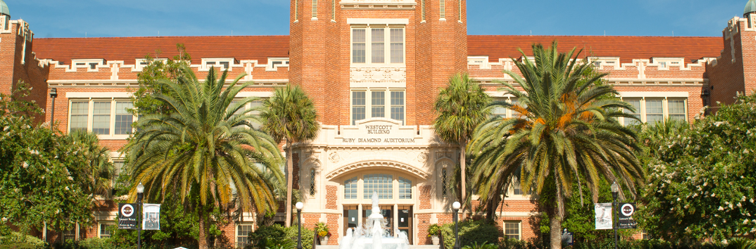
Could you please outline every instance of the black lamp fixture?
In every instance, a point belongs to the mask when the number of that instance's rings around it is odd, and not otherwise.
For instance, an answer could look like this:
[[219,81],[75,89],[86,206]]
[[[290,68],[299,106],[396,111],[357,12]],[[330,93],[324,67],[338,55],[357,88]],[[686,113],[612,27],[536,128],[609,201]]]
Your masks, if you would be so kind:
[[51,131],[54,131],[54,127],[55,109],[55,100],[58,95],[57,90],[56,88],[51,88],[49,93],[50,97],[52,100],[51,117],[51,121],[50,126]]
[[303,203],[301,202],[297,202],[295,206],[296,206],[297,211],[297,215],[298,223],[297,221],[298,227],[298,236],[297,249],[302,249],[301,229],[302,224],[301,219],[301,211],[303,207]]
[[455,237],[455,242],[454,249],[460,249],[460,246],[458,234],[458,212],[461,206],[462,205],[458,202],[454,202],[452,205],[453,209],[453,221],[455,225],[455,231],[454,229]]
[[137,229],[138,233],[137,240],[138,240],[137,249],[141,249],[141,232],[142,228],[141,224],[142,200],[144,191],[144,187],[141,182],[140,182],[137,187]]
[[[616,214],[617,212],[617,217],[619,217],[619,210],[617,200],[619,192],[619,185],[615,182],[611,185],[611,189],[613,198],[613,204]],[[614,222],[615,220],[613,216],[613,220],[614,238],[614,248],[617,249],[618,247],[618,222]]]

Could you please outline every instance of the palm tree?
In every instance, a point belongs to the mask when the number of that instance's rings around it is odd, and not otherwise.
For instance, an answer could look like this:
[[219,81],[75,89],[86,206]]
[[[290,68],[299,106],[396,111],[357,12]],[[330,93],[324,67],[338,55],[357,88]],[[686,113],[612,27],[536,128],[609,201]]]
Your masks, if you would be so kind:
[[466,159],[465,155],[467,143],[471,138],[474,130],[477,126],[485,121],[490,113],[490,109],[486,108],[490,101],[490,97],[476,84],[474,84],[467,74],[460,75],[458,74],[450,78],[447,88],[441,89],[439,94],[435,103],[435,110],[439,114],[434,121],[434,126],[436,134],[445,142],[458,144],[460,149],[461,193],[461,200],[467,204],[466,179]]
[[270,179],[265,178],[265,171],[273,172],[278,178],[284,178],[277,166],[282,157],[272,137],[253,127],[256,118],[253,109],[242,111],[245,105],[257,99],[247,98],[235,104],[231,104],[238,93],[254,83],[237,84],[242,75],[225,87],[227,71],[218,79],[212,68],[205,82],[200,82],[189,67],[182,66],[184,77],[180,77],[175,83],[164,78],[156,84],[167,90],[162,94],[155,94],[155,98],[168,104],[175,112],[146,115],[137,121],[138,131],[125,148],[132,171],[132,201],[136,191],[135,186],[140,182],[144,184],[146,199],[165,198],[166,193],[180,193],[180,199],[188,206],[192,207],[199,217],[199,248],[208,248],[209,213],[216,207],[226,210],[231,204],[238,203],[241,212],[277,210]]
[[637,184],[643,183],[644,173],[635,154],[639,149],[635,132],[619,124],[615,117],[634,118],[617,110],[625,109],[634,110],[629,104],[610,97],[618,93],[609,85],[596,85],[605,74],[586,78],[583,74],[591,65],[577,62],[580,52],[558,53],[556,40],[551,47],[545,50],[541,44],[533,45],[534,60],[514,61],[523,76],[505,70],[524,91],[518,90],[513,84],[503,83],[506,92],[518,98],[518,104],[498,102],[493,105],[510,109],[519,115],[514,118],[491,118],[476,129],[469,151],[476,155],[472,166],[476,171],[474,179],[482,199],[491,199],[494,192],[501,193],[502,184],[517,173],[523,190],[533,190],[541,196],[545,187],[554,190],[554,199],[547,210],[550,220],[551,248],[561,248],[561,222],[564,216],[564,199],[571,196],[573,183],[577,181],[582,199],[582,186],[587,185],[592,192],[593,202],[597,201],[599,179],[604,176],[609,182],[616,181],[626,187],[634,197]]
[[69,139],[75,144],[83,147],[86,154],[84,155],[88,164],[84,169],[87,172],[83,172],[89,180],[84,186],[88,193],[95,195],[105,195],[112,187],[112,179],[114,175],[114,167],[112,161],[111,163],[108,149],[103,147],[99,144],[99,140],[96,134],[83,131],[74,131],[68,135]]
[[315,138],[319,129],[319,124],[317,121],[317,114],[312,101],[300,87],[287,85],[285,88],[276,89],[274,94],[271,98],[266,100],[263,105],[264,109],[261,116],[264,121],[264,125],[263,129],[273,136],[278,143],[285,142],[287,163],[287,179],[286,208],[286,227],[291,226],[291,209],[293,185],[293,160],[292,147],[293,143],[311,140]]

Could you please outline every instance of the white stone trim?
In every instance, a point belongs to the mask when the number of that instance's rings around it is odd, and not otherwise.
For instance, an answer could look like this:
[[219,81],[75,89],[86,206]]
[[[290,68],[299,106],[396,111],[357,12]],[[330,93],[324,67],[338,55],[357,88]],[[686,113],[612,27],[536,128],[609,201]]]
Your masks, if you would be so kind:
[[619,96],[625,98],[643,98],[647,97],[656,98],[689,98],[689,92],[619,92]]
[[126,92],[66,92],[64,97],[69,99],[76,98],[83,98],[87,99],[94,98],[125,98],[127,99],[132,97],[134,93]]
[[240,98],[254,97],[265,98],[269,98],[273,96],[275,94],[272,92],[239,92],[236,96],[237,98],[242,97]]
[[369,25],[377,25],[381,24],[386,25],[408,25],[410,20],[406,19],[391,19],[369,18],[347,18],[347,24],[352,25],[356,24]]

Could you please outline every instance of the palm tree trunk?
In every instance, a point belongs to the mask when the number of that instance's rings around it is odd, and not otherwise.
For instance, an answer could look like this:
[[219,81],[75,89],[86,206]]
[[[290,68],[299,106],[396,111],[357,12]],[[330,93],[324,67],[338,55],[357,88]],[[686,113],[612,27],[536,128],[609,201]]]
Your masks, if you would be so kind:
[[290,228],[291,224],[291,220],[292,216],[291,211],[292,196],[293,186],[293,160],[292,149],[288,139],[286,139],[286,143],[287,151],[286,155],[287,161],[287,187],[286,204],[285,208],[286,212],[286,217],[285,226]]
[[198,243],[199,249],[207,249],[208,247],[206,229],[206,219],[204,210],[205,206],[200,206],[199,209],[199,224]]
[[[466,203],[466,171],[466,160],[465,155],[466,141],[465,141],[461,143],[460,148],[460,155],[461,177],[461,202],[467,206]],[[463,216],[463,218],[465,213],[464,211],[464,207],[462,211]]]
[[555,197],[556,205],[556,209],[552,213],[550,223],[550,239],[551,249],[561,249],[562,247],[561,238],[562,222],[564,214],[564,209],[563,205],[564,199],[561,188],[559,182],[559,176],[557,172],[554,177],[555,179],[556,199]]

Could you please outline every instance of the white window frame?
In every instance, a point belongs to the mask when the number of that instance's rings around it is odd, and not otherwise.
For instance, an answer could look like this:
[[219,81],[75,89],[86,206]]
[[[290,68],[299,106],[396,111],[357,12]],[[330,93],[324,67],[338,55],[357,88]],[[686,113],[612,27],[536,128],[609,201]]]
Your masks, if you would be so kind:
[[[242,222],[237,224],[236,223],[235,232],[235,240],[234,240],[236,249],[237,248],[242,248],[244,247],[239,247],[239,238],[242,237],[249,239],[249,235],[244,236],[240,236],[239,233],[240,227],[245,226],[251,226],[250,232],[254,232],[255,230],[255,226],[253,222]],[[248,241],[248,245],[252,241]],[[241,246],[245,246],[247,245],[243,245]]]
[[[102,229],[101,231],[101,226],[104,225],[107,227],[110,226],[115,225],[115,222],[111,221],[98,221],[97,232],[97,237],[99,238],[103,238]],[[108,238],[112,237],[112,232],[106,237],[104,238]]]
[[[690,97],[688,92],[620,92],[619,95],[620,99],[640,99],[640,110],[637,110],[636,114],[639,114],[641,119],[641,123],[647,123],[646,100],[649,99],[662,99],[663,119],[665,121],[669,119],[669,99],[679,100],[683,100],[684,104],[685,117],[684,121],[689,123],[689,103]],[[621,117],[617,120],[623,125],[625,124],[625,117]]]
[[439,14],[441,22],[446,20],[446,1],[444,0],[439,0]]
[[[352,25],[350,29],[350,64],[353,66],[373,66],[377,65],[394,66],[405,66],[407,58],[407,45],[406,24],[388,24],[384,23],[382,24],[379,23],[375,24],[360,24]],[[372,29],[384,29],[384,63],[372,63]],[[365,63],[355,63],[353,58],[354,46],[354,30],[365,29]],[[403,34],[402,51],[402,63],[393,63],[391,55],[391,29],[401,29]]]
[[388,88],[384,87],[374,88],[370,88],[352,88],[349,95],[350,124],[356,124],[356,122],[360,120],[355,120],[353,114],[353,106],[354,108],[353,95],[354,92],[365,92],[365,118],[361,120],[367,120],[372,119],[372,92],[384,92],[384,117],[375,119],[386,119],[395,120],[391,118],[391,92],[404,92],[404,102],[403,125],[407,124],[406,116],[407,118],[407,94],[405,88]]
[[[339,192],[340,194],[338,198],[342,201],[342,204],[363,204],[365,200],[370,200],[372,196],[371,192],[367,198],[364,196],[365,186],[365,178],[369,175],[387,175],[392,177],[391,185],[392,191],[392,199],[379,199],[384,203],[392,203],[404,205],[405,204],[414,204],[416,199],[420,197],[419,196],[417,188],[418,180],[414,177],[410,175],[393,173],[388,173],[384,171],[372,170],[372,171],[360,173],[359,175],[349,175],[340,181]],[[399,191],[400,186],[399,182],[399,178],[409,181],[411,192],[410,191],[411,199],[401,199]],[[346,181],[353,180],[356,178],[356,190],[357,188],[356,198],[352,199],[346,199],[345,185]]]
[[[289,67],[289,58],[281,57],[271,57],[273,58],[268,58],[268,65],[266,65],[266,71],[276,71],[280,67]],[[281,63],[276,63],[276,62],[280,62]]]
[[506,229],[506,224],[517,224],[518,228],[518,232],[517,236],[518,236],[517,240],[522,240],[522,221],[516,220],[504,220],[502,226],[504,231],[503,232],[504,238],[507,239],[509,238]]
[[[115,134],[116,116],[116,102],[132,102],[131,99],[120,97],[100,98],[102,97],[78,98],[73,98],[69,96],[68,117],[68,121],[67,132],[70,134],[71,130],[72,103],[77,102],[88,102],[87,131],[89,132],[93,132],[94,112],[94,102],[105,102],[110,101],[110,113],[109,134],[98,134],[98,138],[102,140],[118,140],[127,139],[131,134]],[[132,121],[136,122],[139,118],[134,114]],[[135,130],[132,126],[132,135]],[[96,95],[96,93],[89,93],[92,95]]]

